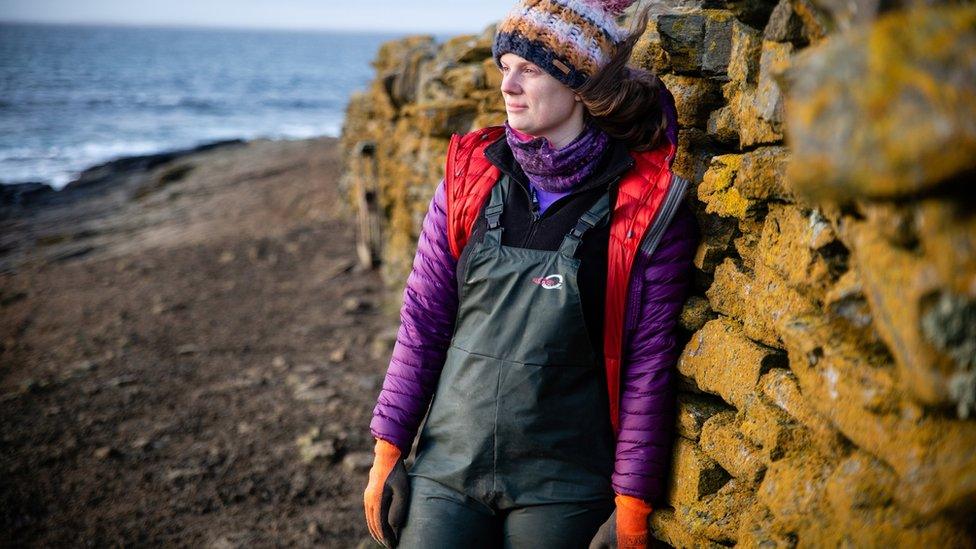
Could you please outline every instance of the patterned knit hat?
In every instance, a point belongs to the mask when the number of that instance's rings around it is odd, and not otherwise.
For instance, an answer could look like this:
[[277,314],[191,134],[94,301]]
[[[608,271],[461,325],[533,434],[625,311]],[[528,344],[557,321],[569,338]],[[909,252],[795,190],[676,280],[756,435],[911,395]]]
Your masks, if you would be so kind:
[[607,64],[619,45],[626,39],[627,31],[617,25],[616,18],[636,0],[521,0],[498,25],[492,49],[495,62],[500,66],[500,56],[510,52],[534,63],[570,88],[577,89]]

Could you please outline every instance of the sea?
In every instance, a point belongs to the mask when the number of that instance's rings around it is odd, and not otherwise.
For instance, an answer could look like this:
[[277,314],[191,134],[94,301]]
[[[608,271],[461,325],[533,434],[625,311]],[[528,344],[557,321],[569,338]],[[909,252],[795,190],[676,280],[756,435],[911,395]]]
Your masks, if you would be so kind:
[[[258,30],[0,23],[0,183],[39,181],[60,189],[87,167],[120,157],[188,148],[219,140],[238,138],[296,139],[339,135],[350,93],[365,89],[376,73],[370,64],[383,42],[407,35],[402,33]],[[434,35],[439,42],[449,37]]]

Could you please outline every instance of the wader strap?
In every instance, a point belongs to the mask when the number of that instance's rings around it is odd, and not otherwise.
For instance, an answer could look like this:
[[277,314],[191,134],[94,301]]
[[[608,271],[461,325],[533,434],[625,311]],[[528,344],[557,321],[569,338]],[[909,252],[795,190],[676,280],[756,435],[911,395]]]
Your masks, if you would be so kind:
[[571,258],[574,256],[584,234],[591,229],[604,223],[608,217],[610,211],[609,198],[609,193],[604,193],[598,201],[586,212],[582,215],[574,228],[565,236],[560,247],[560,253],[565,256]]
[[500,220],[504,207],[504,198],[507,193],[509,184],[509,180],[508,176],[503,176],[492,188],[488,205],[485,210],[485,216],[487,223],[487,230],[485,236],[493,245],[500,245],[501,241],[501,232],[504,228],[500,226]]

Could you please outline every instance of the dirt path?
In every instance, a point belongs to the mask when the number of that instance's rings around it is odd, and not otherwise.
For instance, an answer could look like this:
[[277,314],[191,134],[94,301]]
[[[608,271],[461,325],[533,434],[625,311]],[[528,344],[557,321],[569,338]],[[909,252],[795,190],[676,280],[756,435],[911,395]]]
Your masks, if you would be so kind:
[[114,191],[38,212],[9,216],[1,225],[8,268],[0,282],[0,546],[62,546],[151,545],[230,547],[277,546],[355,547],[369,537],[362,519],[361,495],[371,454],[368,423],[392,344],[395,318],[380,311],[382,289],[378,275],[355,268],[354,228],[336,189],[339,164],[334,139],[290,142],[256,142],[191,155],[126,179]]

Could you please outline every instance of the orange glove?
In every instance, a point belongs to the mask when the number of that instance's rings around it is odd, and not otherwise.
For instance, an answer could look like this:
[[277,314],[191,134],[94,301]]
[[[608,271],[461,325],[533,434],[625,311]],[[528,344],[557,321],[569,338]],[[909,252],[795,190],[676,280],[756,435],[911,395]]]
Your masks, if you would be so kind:
[[653,508],[641,499],[630,496],[618,494],[615,498],[616,508],[616,523],[617,545],[618,549],[646,549],[649,537],[648,524],[648,518]]
[[367,522],[370,533],[375,540],[386,547],[396,546],[399,530],[404,523],[409,493],[409,483],[405,467],[401,458],[401,452],[398,447],[382,439],[376,439],[373,464],[369,474],[368,484],[364,494],[364,505]]

